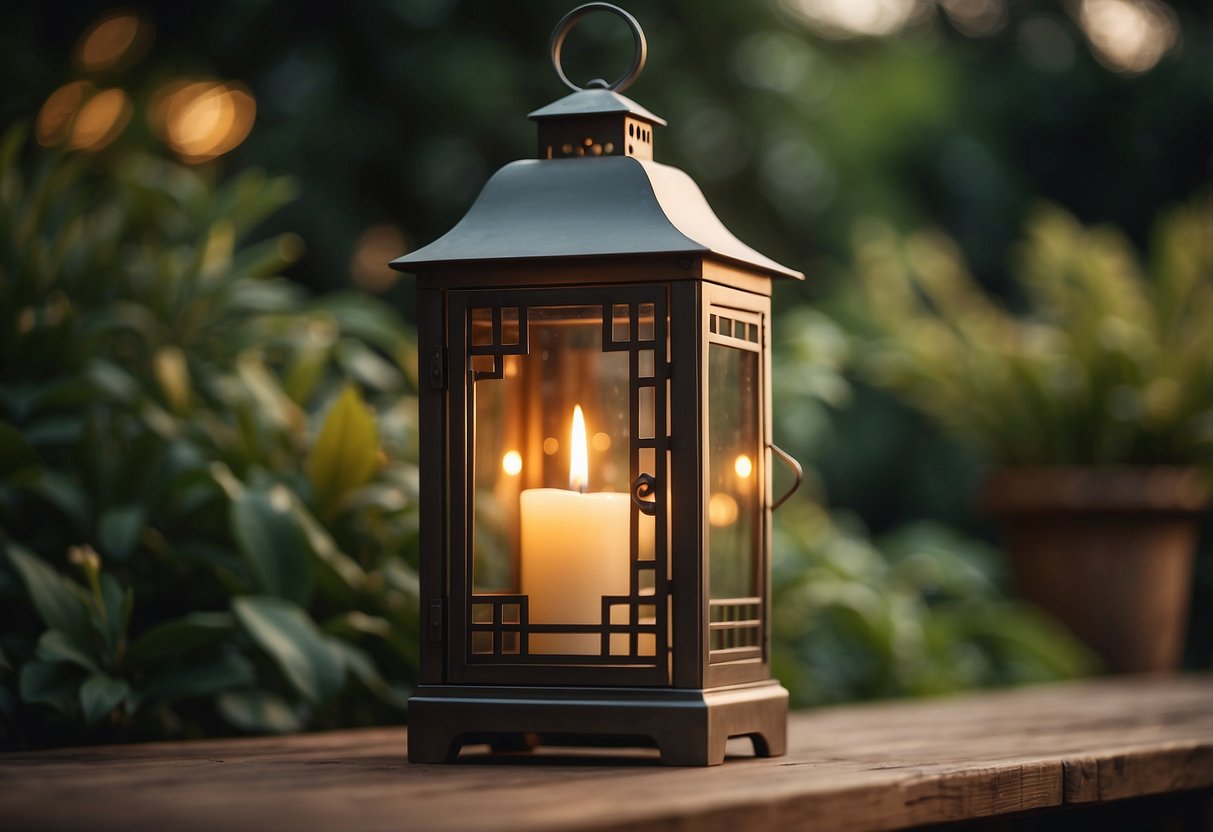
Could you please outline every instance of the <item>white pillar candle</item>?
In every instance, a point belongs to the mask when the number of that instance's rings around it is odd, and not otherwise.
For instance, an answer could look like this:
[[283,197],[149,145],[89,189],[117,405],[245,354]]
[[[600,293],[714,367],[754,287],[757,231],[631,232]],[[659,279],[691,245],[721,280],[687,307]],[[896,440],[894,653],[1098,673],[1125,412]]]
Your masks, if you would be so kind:
[[[528,621],[535,624],[602,624],[601,602],[604,595],[627,595],[630,588],[629,530],[630,496],[620,493],[583,493],[589,480],[584,420],[579,405],[574,410],[571,444],[570,490],[551,488],[527,489],[520,494],[520,561],[522,592],[528,596]],[[601,638],[593,634],[530,634],[529,653],[593,655],[601,653]]]
[[[627,595],[630,586],[628,548],[629,496],[615,492],[582,494],[558,488],[527,489],[520,495],[521,519],[521,572],[523,593],[528,596],[528,619],[533,624],[600,624],[602,595]],[[593,634],[530,634],[529,649],[530,653],[595,655],[601,652],[601,638]]]

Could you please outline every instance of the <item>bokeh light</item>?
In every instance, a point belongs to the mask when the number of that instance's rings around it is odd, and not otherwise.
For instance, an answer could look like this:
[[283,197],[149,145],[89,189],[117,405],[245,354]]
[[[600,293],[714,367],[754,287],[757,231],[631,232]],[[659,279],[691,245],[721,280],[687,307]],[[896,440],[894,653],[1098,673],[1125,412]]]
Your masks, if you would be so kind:
[[99,72],[136,59],[142,55],[151,39],[151,25],[129,10],[119,9],[110,12],[91,25],[81,36],[75,52],[76,63],[83,70],[89,72]]
[[93,85],[86,81],[74,81],[59,87],[47,98],[40,109],[35,122],[35,134],[38,142],[47,147],[56,145],[64,141],[71,127],[72,121],[86,99],[92,94]]
[[505,473],[510,476],[516,476],[520,474],[522,470],[523,464],[522,458],[519,452],[515,450],[509,450],[503,456],[502,463],[502,467]]
[[100,91],[85,101],[76,114],[71,126],[67,144],[68,148],[92,151],[97,151],[109,144],[120,134],[129,121],[133,109],[129,98],[125,92],[119,89],[112,88]]
[[394,225],[382,223],[367,228],[360,236],[355,245],[350,266],[352,281],[360,288],[375,293],[384,292],[398,281],[400,273],[388,266],[389,261],[408,252],[406,239],[402,231]]
[[737,476],[744,479],[749,477],[753,470],[753,465],[752,461],[748,455],[742,454],[736,457],[734,464],[734,469]]
[[164,85],[154,94],[148,117],[158,136],[185,162],[195,164],[215,158],[236,148],[251,131],[256,115],[255,99],[241,84],[230,82],[177,80]]
[[784,7],[806,22],[823,36],[833,38],[843,38],[890,35],[900,30],[928,9],[920,0],[783,0]]
[[1079,8],[1078,20],[1091,45],[1097,60],[1114,71],[1130,74],[1140,74],[1152,68],[1177,43],[1179,31],[1176,15],[1170,7],[1153,0],[1084,0]]
[[739,514],[739,508],[735,499],[727,493],[720,492],[710,495],[708,506],[708,518],[711,526],[719,528],[730,526],[736,522]]
[[971,37],[981,37],[995,33],[1003,28],[1007,19],[1005,3],[1001,0],[938,0],[938,4],[955,27],[962,33]]

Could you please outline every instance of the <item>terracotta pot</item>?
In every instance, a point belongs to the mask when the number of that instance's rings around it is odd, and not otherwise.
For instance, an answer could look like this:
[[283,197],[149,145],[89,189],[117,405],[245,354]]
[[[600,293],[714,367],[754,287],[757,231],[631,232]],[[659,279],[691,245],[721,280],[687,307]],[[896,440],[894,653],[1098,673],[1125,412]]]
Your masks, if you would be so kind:
[[1014,574],[1022,595],[1055,616],[1100,655],[1111,672],[1163,672],[1177,669],[1182,658],[1200,513],[1208,503],[1208,489],[1200,472],[1190,467],[1027,467],[996,470],[986,481],[985,506],[999,518],[1009,545]]

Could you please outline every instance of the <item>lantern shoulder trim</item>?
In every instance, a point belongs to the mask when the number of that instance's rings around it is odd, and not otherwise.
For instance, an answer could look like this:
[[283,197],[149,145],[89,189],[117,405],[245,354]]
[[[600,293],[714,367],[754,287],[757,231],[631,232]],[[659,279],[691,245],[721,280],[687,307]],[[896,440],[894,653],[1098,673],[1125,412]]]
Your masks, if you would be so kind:
[[508,164],[491,177],[468,212],[450,231],[432,243],[390,262],[394,269],[412,272],[431,266],[580,257],[677,254],[720,257],[775,277],[803,279],[803,274],[773,261],[738,240],[715,215],[697,185],[685,172],[659,163],[625,156],[576,159],[522,160]]
[[538,122],[582,116],[590,116],[612,114],[627,114],[659,126],[666,126],[666,121],[627,97],[608,89],[586,89],[574,92],[528,114],[528,118]]

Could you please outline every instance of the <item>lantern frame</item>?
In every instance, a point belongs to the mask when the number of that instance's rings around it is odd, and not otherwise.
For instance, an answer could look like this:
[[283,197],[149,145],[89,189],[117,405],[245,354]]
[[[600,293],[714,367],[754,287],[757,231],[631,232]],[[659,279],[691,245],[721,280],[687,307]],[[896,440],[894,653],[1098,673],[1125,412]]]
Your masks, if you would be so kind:
[[[788,461],[800,484],[800,467],[771,443],[770,295],[773,277],[804,277],[744,246],[720,224],[689,176],[651,161],[651,134],[642,150],[582,158],[550,158],[552,136],[585,134],[587,149],[598,136],[662,121],[610,89],[581,90],[531,115],[540,123],[540,160],[508,164],[492,178],[465,218],[441,239],[392,263],[395,268],[416,273],[420,364],[421,510],[419,590],[422,606],[420,686],[409,702],[409,760],[416,762],[452,761],[462,745],[486,742],[495,748],[522,748],[537,741],[656,745],[667,764],[707,765],[722,762],[728,737],[749,736],[761,757],[785,753],[787,691],[769,676],[771,510],[789,496],[771,499],[772,462]],[[601,635],[603,650],[594,658],[527,654],[528,634],[545,630],[527,620],[525,595],[476,593],[472,581],[475,415],[473,356],[493,354],[496,373],[507,355],[527,352],[527,308],[600,306],[604,350],[629,350],[633,426],[637,385],[652,386],[656,428],[650,440],[629,432],[632,472],[631,594],[603,599],[602,621],[583,630]],[[753,597],[712,599],[709,573],[709,416],[706,397],[713,344],[757,355],[756,426]],[[655,511],[654,565],[638,564],[636,523]],[[472,344],[472,309],[493,309],[491,344]],[[502,308],[519,310],[519,342],[506,347],[500,337]],[[640,345],[636,313],[642,303],[654,306],[653,341]],[[626,344],[609,334],[613,309],[628,308],[632,323]],[[637,474],[635,448],[653,447],[647,492]],[[636,352],[643,347],[657,354],[651,377],[638,378]],[[630,638],[631,650],[619,660],[606,647],[613,633]],[[634,20],[610,4],[592,3],[571,12],[556,28],[567,35],[569,18],[603,6]],[[492,650],[480,655],[470,648],[474,632],[492,633]],[[607,603],[631,604],[630,622],[615,624]],[[637,569],[653,571],[652,594],[638,595]],[[653,656],[639,655],[636,642],[641,631],[656,643]],[[492,606],[491,621],[473,621],[472,604]],[[656,609],[653,624],[638,624],[637,604]],[[523,647],[515,654],[502,652],[506,631]],[[522,609],[507,623],[502,604]]]

